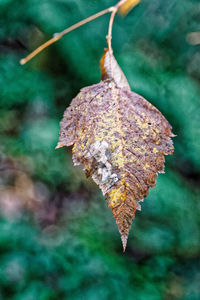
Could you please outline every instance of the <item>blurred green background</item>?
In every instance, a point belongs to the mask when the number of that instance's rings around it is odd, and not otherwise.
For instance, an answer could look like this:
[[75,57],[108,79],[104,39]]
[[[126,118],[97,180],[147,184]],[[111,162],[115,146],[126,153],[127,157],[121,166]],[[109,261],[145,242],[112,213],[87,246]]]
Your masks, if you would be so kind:
[[144,0],[124,18],[117,16],[113,27],[113,47],[116,58],[124,71],[133,90],[146,98],[161,111],[173,126],[173,132],[178,136],[174,139],[175,155],[166,158],[166,175],[160,174],[156,185],[142,205],[142,211],[137,213],[131,229],[126,252],[123,255],[119,233],[111,212],[106,206],[106,202],[98,188],[91,180],[87,180],[80,168],[73,168],[70,149],[55,149],[59,133],[59,123],[66,108],[82,87],[96,83],[100,81],[99,61],[105,47],[109,16],[107,15],[73,32],[46,50],[25,66],[19,66],[19,60],[55,33],[98,11],[116,3],[114,0],[20,0],[0,0],[0,299],[23,300],[51,300],[55,299],[86,300],[133,300],[157,300],[166,299],[200,300],[200,292],[200,156],[200,41],[193,32],[200,32],[200,0]]

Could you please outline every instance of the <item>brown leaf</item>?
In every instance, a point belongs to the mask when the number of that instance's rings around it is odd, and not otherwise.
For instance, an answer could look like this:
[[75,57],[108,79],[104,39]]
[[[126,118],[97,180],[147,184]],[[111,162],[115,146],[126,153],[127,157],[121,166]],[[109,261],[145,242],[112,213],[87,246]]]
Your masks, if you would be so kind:
[[[140,210],[140,202],[148,195],[149,189],[155,185],[156,177],[159,172],[164,172],[164,155],[172,154],[173,150],[171,126],[168,122],[158,110],[141,96],[131,91],[126,87],[120,87],[115,80],[116,76],[112,77],[106,76],[106,79],[97,84],[82,89],[78,95],[73,99],[70,105],[66,110],[62,121],[59,142],[57,148],[64,146],[68,146],[73,145],[73,159],[74,165],[78,165],[83,164],[87,175],[92,176],[93,180],[98,184],[107,200],[108,207],[111,208],[120,232],[124,251],[126,246],[129,230],[137,209]],[[102,74],[108,74],[107,71]]]
[[124,16],[125,15],[127,15],[130,11],[131,10],[141,1],[139,0],[127,0],[119,9],[119,13]]

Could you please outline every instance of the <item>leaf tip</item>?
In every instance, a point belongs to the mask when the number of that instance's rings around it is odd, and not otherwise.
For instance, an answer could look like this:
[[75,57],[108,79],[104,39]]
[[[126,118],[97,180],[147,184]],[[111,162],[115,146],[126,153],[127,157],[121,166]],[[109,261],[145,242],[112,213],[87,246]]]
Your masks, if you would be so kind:
[[125,252],[127,243],[128,236],[124,234],[122,234],[121,237],[121,239],[123,247],[123,252]]
[[64,146],[64,144],[58,143],[56,147],[54,148],[57,149],[58,149]]
[[177,135],[172,132],[171,131],[170,137],[177,137]]

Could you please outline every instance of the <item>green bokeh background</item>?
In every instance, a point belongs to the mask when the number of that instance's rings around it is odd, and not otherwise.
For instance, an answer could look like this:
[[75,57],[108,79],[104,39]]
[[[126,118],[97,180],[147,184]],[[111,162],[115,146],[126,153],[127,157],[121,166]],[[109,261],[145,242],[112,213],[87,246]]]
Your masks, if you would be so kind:
[[156,185],[142,205],[142,211],[137,213],[131,229],[126,252],[123,255],[119,233],[111,212],[106,206],[105,200],[98,188],[91,180],[87,180],[80,168],[73,168],[70,149],[55,149],[59,133],[59,122],[66,107],[82,87],[96,83],[100,81],[99,61],[105,47],[109,16],[104,16],[76,30],[46,50],[25,66],[19,66],[19,60],[40,44],[57,32],[96,12],[116,3],[109,0],[0,0],[0,300],[52,300],[56,299],[85,300],[156,300],[167,299],[200,300],[200,294],[200,158],[200,43],[193,45],[190,32],[200,32],[200,0],[144,0],[124,18],[117,16],[113,28],[113,47],[116,58],[124,71],[133,90],[146,98],[161,111],[173,126],[173,132],[178,136],[174,139],[175,155],[166,158],[166,174],[160,174]]

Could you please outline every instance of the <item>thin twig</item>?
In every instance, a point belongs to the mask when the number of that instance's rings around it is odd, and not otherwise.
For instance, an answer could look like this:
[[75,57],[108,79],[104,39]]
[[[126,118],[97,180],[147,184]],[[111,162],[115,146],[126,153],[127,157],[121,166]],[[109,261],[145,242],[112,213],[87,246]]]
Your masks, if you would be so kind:
[[62,36],[58,35],[59,36],[55,36],[40,46],[35,50],[32,52],[26,57],[20,60],[20,64],[23,65],[27,63],[29,61],[39,53],[46,48],[57,41],[58,40],[62,38]]
[[20,60],[20,64],[23,65],[27,63],[29,61],[39,53],[52,44],[59,40],[65,35],[74,30],[82,26],[87,23],[92,21],[108,13],[112,13],[110,18],[108,34],[106,38],[107,40],[110,56],[112,56],[112,48],[111,44],[112,34],[112,30],[114,18],[116,14],[119,9],[127,0],[120,0],[117,4],[99,12],[75,24],[66,29],[61,32],[54,34],[53,38],[52,38],[40,46],[26,57]]
[[97,13],[75,24],[66,29],[59,33],[54,34],[53,38],[52,38],[40,46],[25,58],[24,58],[20,60],[20,64],[23,65],[25,64],[42,51],[50,45],[54,43],[60,39],[65,35],[74,30],[82,26],[87,23],[92,21],[104,15],[113,11],[113,7],[110,7]]

